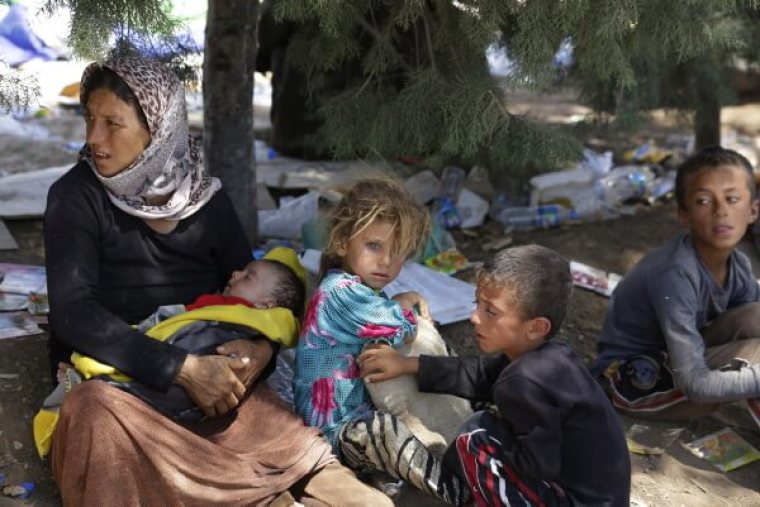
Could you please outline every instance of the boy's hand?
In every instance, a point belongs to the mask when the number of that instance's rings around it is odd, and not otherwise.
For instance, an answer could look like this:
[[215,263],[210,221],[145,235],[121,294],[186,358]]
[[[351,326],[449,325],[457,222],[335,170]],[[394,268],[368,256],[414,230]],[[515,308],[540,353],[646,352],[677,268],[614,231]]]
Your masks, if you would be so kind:
[[269,363],[273,354],[273,346],[268,340],[264,339],[256,340],[238,339],[226,343],[216,348],[217,354],[235,358],[247,358],[251,361],[234,369],[235,373],[246,388],[250,388],[254,382]]
[[417,357],[410,357],[404,356],[395,350],[385,345],[368,345],[359,356],[360,372],[361,377],[368,383],[378,382],[394,378],[404,374],[416,374],[419,368],[419,362]]
[[420,293],[413,291],[396,294],[392,299],[397,301],[405,309],[410,310],[414,310],[415,304],[419,310],[419,316],[426,319],[430,320],[429,308],[426,300]]

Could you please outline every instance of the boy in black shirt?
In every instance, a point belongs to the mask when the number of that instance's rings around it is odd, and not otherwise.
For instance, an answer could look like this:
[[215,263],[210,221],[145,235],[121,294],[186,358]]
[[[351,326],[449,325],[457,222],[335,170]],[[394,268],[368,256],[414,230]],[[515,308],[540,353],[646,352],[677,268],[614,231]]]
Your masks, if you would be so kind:
[[472,399],[493,401],[498,408],[498,413],[478,412],[467,422],[442,459],[432,455],[392,416],[376,412],[368,419],[345,429],[340,436],[343,461],[356,468],[379,467],[452,504],[473,500],[476,505],[585,505],[628,506],[630,489],[630,463],[622,426],[607,398],[576,354],[564,343],[553,339],[564,318],[572,285],[568,262],[554,251],[534,244],[501,251],[486,263],[478,279],[476,308],[471,318],[481,351],[500,354],[494,357],[406,357],[387,347],[368,347],[360,357],[361,373],[367,382],[377,382],[407,373],[417,374],[420,391],[448,393]]

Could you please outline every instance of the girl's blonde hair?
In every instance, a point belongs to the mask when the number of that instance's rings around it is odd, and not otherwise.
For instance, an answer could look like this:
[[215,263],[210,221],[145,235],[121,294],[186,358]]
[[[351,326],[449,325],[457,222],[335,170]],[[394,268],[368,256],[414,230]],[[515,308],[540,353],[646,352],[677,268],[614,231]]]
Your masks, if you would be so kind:
[[417,205],[402,183],[396,178],[390,175],[374,175],[355,182],[331,212],[328,241],[322,256],[320,270],[320,279],[331,269],[341,267],[342,261],[336,252],[340,245],[345,244],[372,224],[378,221],[392,224],[394,228],[394,253],[408,258],[420,251],[426,242],[431,230],[431,223],[429,215],[423,207]]

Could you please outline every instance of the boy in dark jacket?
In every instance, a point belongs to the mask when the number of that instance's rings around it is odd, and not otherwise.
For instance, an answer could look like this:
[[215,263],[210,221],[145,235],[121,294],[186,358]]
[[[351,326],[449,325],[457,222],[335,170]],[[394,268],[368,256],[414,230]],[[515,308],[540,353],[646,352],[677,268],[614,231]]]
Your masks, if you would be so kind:
[[496,403],[497,413],[478,412],[467,422],[442,459],[433,456],[390,415],[380,413],[343,431],[341,449],[346,462],[358,468],[379,467],[453,504],[472,500],[478,505],[589,505],[628,506],[630,489],[630,463],[622,426],[605,395],[578,356],[565,343],[553,340],[564,318],[572,286],[568,262],[548,248],[532,245],[503,250],[486,262],[478,279],[476,308],[471,318],[480,350],[497,356],[469,357],[404,357],[388,347],[367,348],[360,358],[362,374],[367,382],[378,382],[406,373],[416,374],[421,391],[446,393]]

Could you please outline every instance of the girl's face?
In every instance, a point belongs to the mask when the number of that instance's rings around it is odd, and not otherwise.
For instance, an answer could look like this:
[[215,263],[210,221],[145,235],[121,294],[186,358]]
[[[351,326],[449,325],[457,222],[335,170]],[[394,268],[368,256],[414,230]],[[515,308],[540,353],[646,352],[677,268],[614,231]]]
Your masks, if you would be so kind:
[[386,222],[376,221],[367,227],[361,232],[337,248],[336,252],[341,259],[345,270],[361,278],[364,283],[374,289],[379,290],[392,281],[397,277],[405,261],[405,255],[401,252],[393,253],[395,244],[394,226]]
[[122,100],[111,91],[105,88],[97,88],[90,93],[85,110],[86,134],[86,141],[92,154],[98,173],[105,177],[112,177],[124,170],[143,152],[150,142],[150,134],[142,125],[135,107]]

